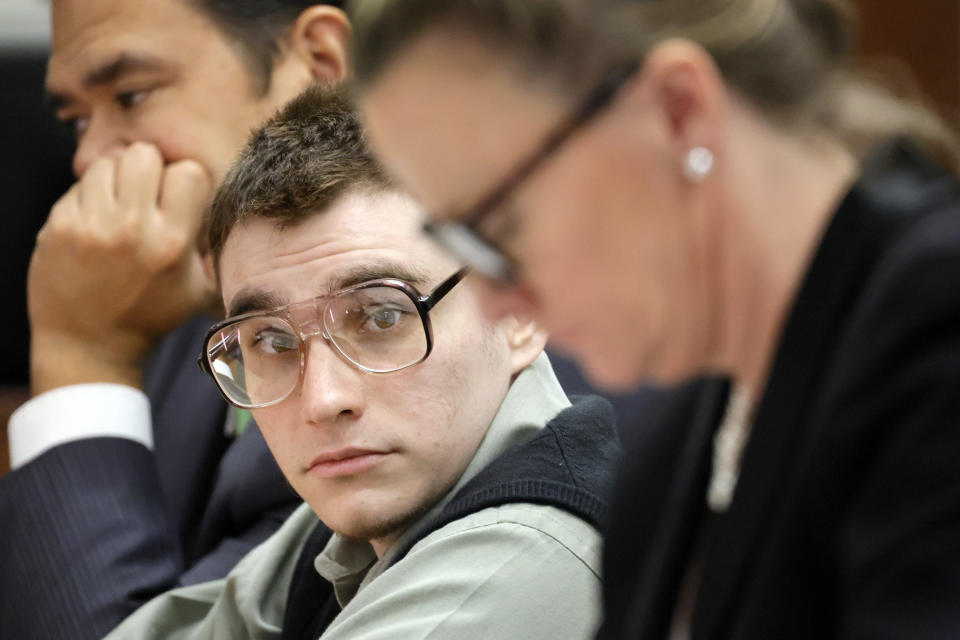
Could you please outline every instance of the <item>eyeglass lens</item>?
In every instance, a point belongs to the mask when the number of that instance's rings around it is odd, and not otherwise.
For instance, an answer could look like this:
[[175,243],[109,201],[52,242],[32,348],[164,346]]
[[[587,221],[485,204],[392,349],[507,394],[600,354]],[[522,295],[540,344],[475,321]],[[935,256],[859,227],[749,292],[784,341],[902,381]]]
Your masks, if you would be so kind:
[[319,327],[316,304],[306,303],[289,310],[289,319],[275,316],[257,316],[236,321],[212,335],[206,349],[212,371],[218,383],[231,400],[241,405],[254,406],[269,404],[285,398],[296,386],[299,379],[303,347],[308,337],[323,333],[328,337],[330,346],[361,370],[383,373],[405,368],[422,360],[428,351],[427,331],[417,306],[407,293],[397,287],[373,286],[342,293],[330,301],[322,311],[322,333]]

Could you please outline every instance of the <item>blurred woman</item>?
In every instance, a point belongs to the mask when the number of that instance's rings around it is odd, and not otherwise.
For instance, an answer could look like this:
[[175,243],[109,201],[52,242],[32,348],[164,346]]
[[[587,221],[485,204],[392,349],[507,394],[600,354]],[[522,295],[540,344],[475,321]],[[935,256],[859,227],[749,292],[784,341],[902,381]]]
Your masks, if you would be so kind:
[[[607,545],[604,638],[960,637],[960,259],[960,186],[952,175],[958,156],[953,132],[927,110],[894,97],[852,69],[849,11],[841,0],[364,0],[355,6],[358,90],[371,141],[388,168],[432,213],[429,233],[491,282],[486,295],[492,313],[534,314],[597,382],[618,390],[645,382],[679,385],[674,404],[652,409],[622,470]],[[729,381],[684,385],[706,374]]]

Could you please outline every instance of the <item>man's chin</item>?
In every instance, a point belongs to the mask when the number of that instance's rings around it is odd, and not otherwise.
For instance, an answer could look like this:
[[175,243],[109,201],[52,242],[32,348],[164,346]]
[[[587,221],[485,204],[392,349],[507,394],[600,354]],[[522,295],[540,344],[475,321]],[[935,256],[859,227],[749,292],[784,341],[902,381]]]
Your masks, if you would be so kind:
[[393,514],[369,513],[348,514],[340,516],[331,514],[324,517],[321,512],[314,508],[315,512],[325,524],[336,533],[346,539],[356,541],[366,541],[396,538],[400,536],[412,525],[425,514],[429,507],[428,505]]

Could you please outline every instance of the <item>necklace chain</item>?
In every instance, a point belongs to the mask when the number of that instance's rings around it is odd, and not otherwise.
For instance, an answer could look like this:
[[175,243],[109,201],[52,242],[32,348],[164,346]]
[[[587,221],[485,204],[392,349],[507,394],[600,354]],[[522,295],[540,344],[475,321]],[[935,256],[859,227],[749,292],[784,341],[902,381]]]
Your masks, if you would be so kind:
[[733,385],[722,421],[714,436],[713,447],[713,466],[706,497],[708,505],[713,512],[720,513],[726,511],[731,504],[739,475],[742,455],[753,426],[752,404],[746,389]]

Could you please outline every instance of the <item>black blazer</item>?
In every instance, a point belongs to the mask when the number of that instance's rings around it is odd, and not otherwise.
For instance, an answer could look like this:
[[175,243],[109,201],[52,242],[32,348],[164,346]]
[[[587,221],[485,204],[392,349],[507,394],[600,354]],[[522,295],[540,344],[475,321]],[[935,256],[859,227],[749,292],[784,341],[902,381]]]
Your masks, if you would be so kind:
[[282,476],[255,424],[234,440],[224,435],[226,405],[195,363],[203,333],[213,322],[208,318],[197,318],[165,340],[156,354],[146,387],[152,406],[155,447],[152,452],[135,442],[118,438],[94,438],[58,446],[0,480],[0,639],[100,638],[145,601],[169,588],[222,577],[254,546],[274,532],[299,501]]
[[725,514],[709,516],[705,504],[714,430],[723,412],[728,386],[719,380],[692,384],[651,411],[643,431],[634,436],[617,484],[605,559],[605,619],[599,638],[663,638],[668,634],[682,578],[700,538],[702,572],[693,610],[692,638],[939,638],[960,639],[960,186],[903,142],[884,147],[864,166],[864,174],[840,206],[824,236],[785,325],[766,388],[758,406],[733,502]]

